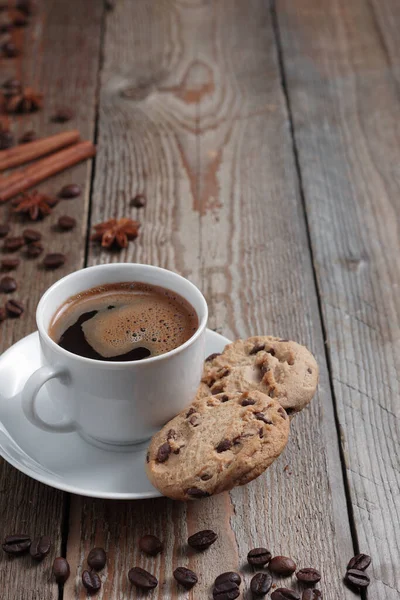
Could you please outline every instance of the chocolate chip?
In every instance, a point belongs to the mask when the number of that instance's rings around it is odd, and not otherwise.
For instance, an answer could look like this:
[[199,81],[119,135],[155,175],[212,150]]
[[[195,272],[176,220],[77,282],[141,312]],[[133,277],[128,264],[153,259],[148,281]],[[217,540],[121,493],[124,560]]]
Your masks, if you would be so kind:
[[144,195],[142,194],[137,194],[131,201],[131,206],[138,208],[141,208],[145,206],[146,200]]
[[220,393],[224,391],[224,385],[222,384],[220,385],[214,386],[212,390],[211,391],[212,395],[215,395]]
[[51,539],[47,536],[41,536],[34,539],[30,547],[30,555],[36,560],[41,560],[50,553],[51,545]]
[[195,414],[189,420],[190,424],[194,427],[196,427],[200,424],[201,420],[199,415]]
[[220,583],[228,582],[232,582],[236,584],[236,585],[240,585],[242,580],[241,581],[241,577],[237,572],[233,572],[229,571],[230,572],[225,572],[219,575],[215,580],[214,585],[216,586],[222,584]]
[[296,571],[296,564],[291,558],[284,556],[279,555],[272,558],[269,564],[269,569],[274,573],[281,576],[286,576],[290,575]]
[[92,571],[85,570],[82,574],[82,582],[84,587],[85,587],[89,594],[93,594],[101,589],[101,581],[99,576],[96,572]]
[[7,293],[13,293],[17,288],[17,283],[15,279],[11,277],[7,276],[6,276],[0,279],[0,292]]
[[207,481],[211,479],[212,477],[212,475],[208,473],[204,473],[206,474],[201,475],[200,479],[203,481]]
[[271,575],[267,572],[260,572],[255,574],[252,579],[250,584],[250,588],[253,595],[258,596],[264,596],[268,593],[271,588],[272,584],[272,579]]
[[148,451],[146,454],[146,462],[149,463],[150,461],[150,454]]
[[70,109],[66,107],[63,107],[58,109],[52,118],[53,121],[59,123],[63,123],[67,122],[73,118],[74,116],[74,112]]
[[2,130],[4,131],[0,131],[0,150],[4,150],[9,148],[13,146],[15,142],[15,140],[14,136],[11,131],[7,130]]
[[28,245],[26,249],[26,255],[30,258],[34,258],[38,256],[43,252],[44,248],[41,242],[33,242],[29,244]]
[[157,537],[153,535],[149,534],[140,538],[139,543],[139,547],[142,551],[151,556],[155,556],[162,552],[164,547],[163,542]]
[[22,233],[22,235],[26,243],[36,242],[37,241],[41,240],[42,236],[42,235],[39,231],[32,229],[25,229]]
[[58,195],[62,198],[69,199],[74,198],[80,195],[81,193],[81,188],[79,185],[75,184],[71,184],[64,186],[60,191]]
[[66,582],[69,577],[70,573],[70,567],[68,561],[62,557],[58,557],[54,559],[52,570],[56,580],[56,582],[61,584]]
[[241,406],[246,406],[253,405],[257,402],[254,399],[250,398],[246,397],[248,398],[243,398],[240,402]]
[[13,299],[9,299],[6,303],[5,307],[9,316],[14,318],[18,318],[22,315],[24,311],[24,307],[22,303],[17,300]]
[[193,414],[196,413],[196,409],[192,407],[191,407],[188,412],[187,411],[186,418],[187,418]]
[[321,590],[308,588],[309,589],[304,590],[302,596],[302,600],[320,600],[322,599],[322,595]]
[[225,451],[229,450],[232,446],[233,445],[231,440],[224,439],[216,446],[215,450],[219,453],[225,452]]
[[166,462],[171,452],[171,448],[168,442],[169,441],[167,441],[160,446],[158,450],[156,460],[158,463],[162,463]]
[[177,436],[176,431],[174,429],[170,429],[167,434],[167,440],[171,440],[170,439],[176,440]]
[[6,309],[4,307],[0,307],[0,323],[4,321],[7,317]]
[[107,557],[104,549],[100,547],[95,547],[89,552],[87,560],[88,566],[97,571],[102,570],[105,566]]
[[76,219],[72,217],[65,215],[59,217],[58,222],[58,226],[61,230],[68,231],[74,228],[76,224]]
[[214,600],[235,600],[240,594],[240,590],[239,586],[235,583],[230,581],[225,581],[215,586],[213,590],[213,596]]
[[272,421],[266,417],[264,413],[260,412],[256,412],[258,413],[254,413],[254,415],[256,419],[264,422],[264,423],[272,425],[273,423],[273,421]]
[[192,535],[188,539],[188,545],[193,548],[197,550],[204,550],[208,548],[217,540],[218,536],[213,530],[202,530]]
[[271,348],[267,350],[265,351],[273,356],[275,356],[275,352],[274,348]]
[[286,588],[279,588],[272,592],[271,596],[271,600],[300,600],[300,596],[296,591]]
[[211,361],[218,356],[222,355],[220,354],[222,353],[213,353],[209,355],[205,360],[205,362],[209,362]]
[[253,566],[263,566],[270,562],[272,556],[270,551],[265,548],[261,547],[259,548],[255,548],[249,551],[247,558],[248,563]]
[[279,339],[279,342],[288,342],[291,340],[287,339]]
[[1,268],[4,270],[11,270],[15,269],[19,266],[20,262],[20,258],[13,258],[9,257],[11,258],[5,258],[1,260]]
[[37,136],[36,137],[36,132],[32,130],[25,132],[19,139],[19,143],[23,144],[25,143],[29,143],[36,140]]
[[17,57],[20,53],[20,52],[15,43],[11,41],[7,41],[2,45],[2,49],[4,56],[8,58],[12,58]]
[[65,263],[66,258],[64,254],[58,253],[51,253],[46,255],[43,261],[43,266],[47,269],[53,269],[57,268],[61,266]]
[[257,344],[250,350],[249,355],[253,355],[256,354],[261,351],[264,350],[265,346],[265,344]]
[[221,396],[220,399],[221,402],[224,403],[228,401],[229,401],[229,399],[228,395],[225,394]]
[[312,369],[310,368],[308,368],[307,371],[310,375],[312,373]]
[[178,583],[188,590],[192,588],[198,581],[197,575],[191,570],[187,568],[183,567],[178,567],[173,571],[173,576]]
[[147,571],[139,567],[135,567],[129,570],[128,577],[131,584],[138,588],[145,590],[149,590],[153,589],[158,586],[158,581],[156,577]]
[[7,236],[10,230],[10,228],[8,224],[0,224],[0,238]]
[[29,536],[25,534],[14,534],[6,536],[6,537],[2,545],[3,550],[7,553],[13,555],[19,555],[24,553],[28,551],[31,544],[31,540]]
[[261,438],[261,440],[264,436],[264,432],[263,427],[260,427],[259,432],[259,438]]
[[299,570],[296,574],[297,579],[300,581],[304,583],[311,584],[315,584],[319,582],[321,578],[321,574],[316,569],[310,568],[304,568]]
[[362,571],[366,570],[370,565],[371,563],[371,557],[368,555],[360,553],[360,554],[355,555],[349,562],[347,566],[347,570],[352,569],[356,569]]
[[9,237],[5,239],[3,246],[3,251],[8,252],[14,252],[21,248],[25,243],[25,239],[21,236],[17,236],[15,237]]
[[349,569],[346,573],[345,577],[345,581],[355,587],[360,588],[364,588],[368,587],[370,583],[370,579],[368,575],[362,570],[354,569]]
[[196,487],[191,487],[186,490],[186,494],[191,497],[194,498],[198,499],[208,497],[212,494],[204,490],[202,490]]

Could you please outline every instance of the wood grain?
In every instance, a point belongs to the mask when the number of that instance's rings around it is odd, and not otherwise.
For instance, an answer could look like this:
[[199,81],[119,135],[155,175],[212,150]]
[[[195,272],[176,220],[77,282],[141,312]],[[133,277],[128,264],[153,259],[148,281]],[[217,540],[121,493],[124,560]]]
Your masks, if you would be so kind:
[[[208,598],[213,578],[223,570],[244,568],[247,591],[251,574],[243,564],[249,548],[265,543],[275,553],[291,554],[301,566],[317,565],[324,572],[324,597],[329,600],[354,597],[341,583],[342,572],[353,551],[345,502],[332,405],[310,255],[294,162],[285,101],[282,91],[270,11],[262,0],[240,1],[131,2],[121,0],[107,17],[100,99],[99,144],[93,192],[92,223],[116,216],[138,215],[142,222],[141,236],[119,255],[109,254],[95,246],[90,247],[89,264],[121,260],[150,262],[181,272],[200,286],[207,297],[212,314],[210,325],[233,337],[265,332],[292,337],[312,347],[322,368],[319,394],[312,407],[294,420],[290,446],[267,474],[248,486],[217,497],[185,505],[165,500],[115,503],[72,497],[68,556],[74,573],[65,590],[66,598],[86,598],[79,579],[89,548],[102,543],[110,554],[100,597],[115,600],[128,595],[127,570],[137,564],[155,573],[162,583],[153,596],[175,599],[179,595],[171,577],[174,567],[186,564],[201,574],[199,583],[189,597]],[[187,535],[208,526],[219,532],[219,542],[204,554],[190,554],[186,547]],[[160,535],[166,543],[166,553],[154,560],[138,553],[138,537],[149,532]],[[130,209],[130,198],[142,191],[148,199],[145,210]]]
[[[96,101],[96,91],[103,6],[95,0],[88,0],[83,4],[78,0],[72,0],[66,3],[55,0],[42,0],[38,13],[27,28],[15,30],[13,36],[23,52],[19,59],[0,60],[1,78],[16,77],[44,94],[44,109],[36,114],[13,117],[11,125],[16,137],[33,128],[39,135],[48,135],[76,127],[85,139],[93,139]],[[24,600],[58,598],[58,588],[50,577],[51,560],[61,551],[64,495],[32,480],[1,461],[0,470],[0,536],[17,531],[26,531],[32,535],[46,533],[51,536],[53,543],[52,555],[38,566],[29,557],[13,560],[0,553],[0,587],[3,600]],[[10,218],[13,235],[18,235],[25,227],[33,227],[43,234],[44,245],[47,251],[67,253],[68,259],[64,268],[48,273],[38,267],[40,260],[23,260],[15,274],[19,288],[14,296],[24,303],[26,311],[20,320],[8,320],[0,325],[0,352],[35,329],[35,308],[42,293],[57,279],[83,265],[89,192],[90,161],[53,178],[38,188],[53,195],[66,183],[75,182],[82,185],[83,193],[78,199],[60,202],[51,216],[38,223],[23,222],[17,215],[10,216],[10,205],[0,207],[0,222]],[[65,125],[55,124],[50,119],[58,106],[71,106],[75,111],[75,118]],[[55,233],[54,228],[58,218],[62,213],[74,216],[79,223],[73,232]]]
[[392,600],[400,596],[400,540],[398,535],[400,487],[398,456],[400,425],[399,382],[400,306],[398,290],[400,281],[399,252],[399,197],[398,158],[400,149],[398,75],[399,48],[394,34],[400,24],[398,3],[334,0],[323,5],[315,0],[281,0],[277,5],[278,22],[282,40],[284,64],[299,156],[316,271],[320,291],[343,449],[359,548],[373,556],[372,583],[367,597]]

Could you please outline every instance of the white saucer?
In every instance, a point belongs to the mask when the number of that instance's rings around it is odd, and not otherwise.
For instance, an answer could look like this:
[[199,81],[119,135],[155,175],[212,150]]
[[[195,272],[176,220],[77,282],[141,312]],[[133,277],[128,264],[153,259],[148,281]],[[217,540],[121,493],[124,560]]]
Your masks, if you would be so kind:
[[[110,499],[140,499],[156,497],[160,495],[147,479],[144,468],[147,443],[132,451],[120,453],[97,448],[83,440],[77,433],[61,434],[48,433],[38,429],[27,420],[22,412],[20,393],[29,375],[40,366],[39,335],[35,332],[16,343],[0,357],[0,455],[13,466],[32,478],[55,488],[65,491],[86,496]],[[206,340],[206,355],[216,352],[221,352],[229,340],[215,332],[207,329]],[[45,385],[39,394],[38,399],[50,420],[53,413]]]

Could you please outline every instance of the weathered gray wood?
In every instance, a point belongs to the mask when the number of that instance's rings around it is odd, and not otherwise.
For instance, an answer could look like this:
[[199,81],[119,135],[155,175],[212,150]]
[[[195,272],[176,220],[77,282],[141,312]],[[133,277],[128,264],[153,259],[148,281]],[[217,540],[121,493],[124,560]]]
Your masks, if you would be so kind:
[[[102,4],[96,0],[60,2],[56,0],[44,0],[29,27],[13,32],[14,38],[23,51],[20,59],[0,60],[1,82],[9,77],[16,77],[44,94],[44,109],[36,114],[13,117],[11,126],[17,137],[27,130],[34,129],[40,137],[72,128],[80,129],[83,139],[93,139],[96,101],[96,89],[100,52]],[[61,550],[64,495],[32,480],[1,461],[0,466],[0,537],[13,532],[25,531],[32,535],[46,533],[51,536],[53,543],[51,555],[39,566],[28,557],[13,560],[0,553],[0,589],[3,600],[47,599],[58,597],[58,588],[50,576],[51,561]],[[38,223],[25,222],[10,213],[10,205],[0,206],[0,223],[10,217],[13,235],[17,235],[28,226],[41,231],[46,251],[65,252],[69,258],[64,268],[47,273],[37,267],[41,259],[27,260],[21,257],[21,264],[14,275],[19,287],[14,296],[25,304],[26,312],[20,320],[8,320],[0,324],[0,352],[35,329],[35,309],[41,294],[58,278],[82,266],[84,258],[91,164],[86,162],[46,182],[39,188],[51,195],[59,191],[62,185],[72,182],[81,184],[84,191],[80,198],[59,203],[51,216]],[[76,111],[76,117],[66,125],[51,123],[51,117],[58,106],[67,106]],[[55,233],[54,226],[62,213],[74,216],[79,224],[73,232]],[[2,294],[0,301],[2,306],[6,298]]]
[[398,290],[400,281],[399,254],[399,192],[398,163],[400,144],[399,127],[400,106],[398,90],[398,33],[400,15],[398,3],[336,0],[325,4],[314,0],[281,0],[277,5],[279,28],[282,40],[284,64],[293,116],[316,270],[332,367],[332,373],[353,512],[360,550],[373,556],[372,583],[367,597],[385,600],[397,600],[400,592],[399,560],[400,486],[398,452],[400,427],[399,374],[400,305]]
[[[90,547],[104,544],[110,555],[100,598],[115,599],[130,594],[126,571],[135,564],[149,569],[160,578],[158,598],[176,598],[178,591],[171,577],[174,567],[186,564],[201,574],[201,580],[190,597],[207,598],[213,578],[223,570],[243,568],[248,548],[265,543],[273,552],[292,555],[301,566],[314,565],[322,569],[324,597],[329,600],[354,597],[341,583],[342,572],[353,550],[343,488],[335,427],[315,290],[302,207],[297,182],[284,97],[282,93],[271,18],[267,4],[260,0],[174,3],[120,0],[107,18],[100,100],[99,147],[93,193],[92,222],[96,223],[110,217],[138,214],[143,226],[141,236],[123,252],[114,255],[91,246],[88,264],[120,260],[150,262],[176,270],[190,278],[204,290],[211,308],[211,326],[232,337],[266,332],[289,336],[311,346],[321,364],[321,384],[313,406],[293,422],[291,440],[286,451],[266,475],[243,489],[187,505],[167,501],[116,503],[73,497],[68,555],[74,574],[66,588],[66,597],[85,598],[79,579]],[[204,554],[188,553],[185,545],[188,534],[205,527],[215,528],[220,534],[219,542]],[[138,538],[148,532],[160,535],[166,543],[166,552],[156,559],[145,558],[138,550]],[[139,191],[147,195],[146,210],[130,210],[128,201]],[[247,589],[251,573],[245,569]]]

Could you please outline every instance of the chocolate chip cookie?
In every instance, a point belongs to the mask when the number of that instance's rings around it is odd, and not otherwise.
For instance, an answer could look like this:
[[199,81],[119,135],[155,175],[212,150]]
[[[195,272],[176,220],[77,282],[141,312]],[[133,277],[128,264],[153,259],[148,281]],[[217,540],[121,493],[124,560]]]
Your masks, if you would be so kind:
[[269,336],[256,336],[243,340],[239,340],[227,345],[221,354],[213,354],[206,359],[203,374],[202,383],[197,394],[197,398],[212,394],[227,393],[235,391],[249,391],[258,390],[279,401],[289,415],[301,411],[311,400],[315,392],[318,381],[318,366],[313,356],[307,348],[295,342]]
[[147,456],[147,473],[152,484],[168,497],[183,500],[206,497],[247,483],[261,474],[282,452],[287,442],[289,433],[289,418],[279,402],[258,391],[240,393],[235,391],[207,396],[197,400],[172,420],[152,438]]

